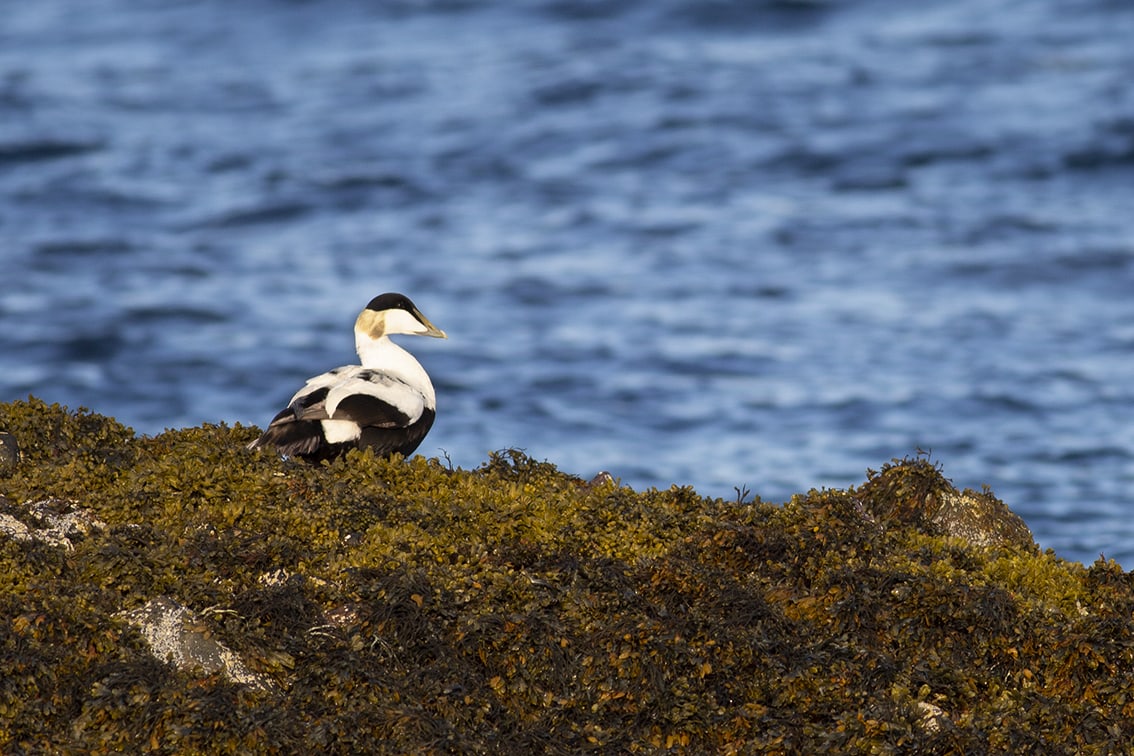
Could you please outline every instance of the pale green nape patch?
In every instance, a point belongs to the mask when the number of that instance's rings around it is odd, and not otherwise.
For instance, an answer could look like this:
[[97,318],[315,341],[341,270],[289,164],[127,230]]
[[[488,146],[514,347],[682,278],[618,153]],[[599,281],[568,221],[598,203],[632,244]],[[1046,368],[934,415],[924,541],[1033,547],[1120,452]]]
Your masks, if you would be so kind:
[[386,335],[386,313],[373,311],[365,308],[359,315],[356,321],[355,328],[356,332],[360,333],[371,339],[379,339]]

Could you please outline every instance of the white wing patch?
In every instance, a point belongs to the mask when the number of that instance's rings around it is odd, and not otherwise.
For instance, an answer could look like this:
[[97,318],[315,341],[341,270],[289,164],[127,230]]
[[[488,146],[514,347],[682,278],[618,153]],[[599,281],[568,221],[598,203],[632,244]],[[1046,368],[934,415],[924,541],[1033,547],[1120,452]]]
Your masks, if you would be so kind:
[[[357,439],[359,435],[359,425],[348,411],[346,417],[335,417],[341,404],[352,397],[369,397],[387,405],[405,418],[404,423],[380,422],[378,426],[393,427],[412,424],[420,419],[427,405],[426,396],[395,375],[359,366],[343,366],[311,378],[293,397],[289,403],[297,419],[322,420],[327,440],[332,443]],[[383,414],[392,414],[387,410]]]
[[359,425],[351,421],[329,420],[322,420],[321,425],[325,441],[329,444],[337,444],[357,441],[361,435],[361,429]]
[[359,368],[357,372],[353,372],[331,387],[326,399],[326,412],[333,419],[340,402],[353,395],[362,395],[371,396],[393,407],[408,418],[407,424],[411,424],[420,418],[425,406],[425,397],[418,391],[396,377],[370,369]]

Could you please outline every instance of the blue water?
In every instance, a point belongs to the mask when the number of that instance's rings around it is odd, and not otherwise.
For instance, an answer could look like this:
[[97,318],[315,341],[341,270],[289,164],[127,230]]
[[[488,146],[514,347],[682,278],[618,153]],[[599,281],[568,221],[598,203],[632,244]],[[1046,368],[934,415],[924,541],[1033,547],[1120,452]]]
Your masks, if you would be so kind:
[[1134,566],[1134,5],[1116,0],[902,2],[895,0],[410,1],[41,0],[3,3],[0,45],[0,401],[34,395],[115,416],[144,434],[205,422],[265,423],[307,376],[353,359],[351,326],[358,309],[380,291],[405,291],[451,340],[403,340],[430,370],[439,393],[439,420],[419,451],[474,468],[494,449],[517,447],[585,477],[605,468],[634,488],[683,484],[731,499],[741,487],[774,502],[814,487],[854,486],[887,460],[928,449],[958,487],[991,486],[1058,555],[1089,562],[1101,554]]

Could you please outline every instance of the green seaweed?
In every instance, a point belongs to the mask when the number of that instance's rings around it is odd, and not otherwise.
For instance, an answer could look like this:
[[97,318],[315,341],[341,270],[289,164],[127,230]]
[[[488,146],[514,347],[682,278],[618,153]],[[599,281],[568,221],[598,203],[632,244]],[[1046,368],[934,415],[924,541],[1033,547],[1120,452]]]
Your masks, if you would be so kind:
[[[0,428],[18,438],[22,458],[0,480],[0,512],[36,532],[47,512],[88,511],[100,524],[58,543],[0,534],[0,751],[7,753],[502,753],[1116,753],[1134,742],[1134,579],[1111,561],[1085,566],[1042,553],[992,493],[958,492],[927,459],[894,460],[853,490],[811,490],[779,506],[740,495],[733,501],[705,498],[686,486],[638,492],[610,481],[587,482],[517,451],[494,453],[476,470],[455,469],[435,459],[384,460],[362,451],[323,465],[303,465],[245,449],[257,429],[209,425],[140,438],[110,418],[31,400],[0,405]],[[204,631],[273,683],[261,690],[240,685],[218,672],[179,668],[154,656],[122,614],[162,595],[191,610]]]

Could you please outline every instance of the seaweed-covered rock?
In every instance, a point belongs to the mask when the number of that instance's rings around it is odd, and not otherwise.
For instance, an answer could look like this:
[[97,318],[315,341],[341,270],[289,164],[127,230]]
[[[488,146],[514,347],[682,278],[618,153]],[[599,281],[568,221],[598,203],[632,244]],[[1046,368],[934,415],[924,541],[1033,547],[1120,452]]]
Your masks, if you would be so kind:
[[957,491],[927,459],[920,458],[884,465],[880,473],[870,472],[870,479],[858,491],[872,513],[884,522],[917,527],[931,533],[962,538],[975,545],[987,546],[1012,545],[1024,548],[1036,548],[1032,534],[1022,519],[988,491],[979,493],[968,489]]
[[[856,489],[812,491],[782,505],[703,498],[687,487],[636,492],[602,475],[587,482],[515,451],[495,454],[476,470],[451,469],[434,459],[382,460],[362,451],[317,467],[244,450],[257,429],[206,425],[140,438],[110,419],[33,400],[0,405],[0,425],[18,435],[24,458],[0,484],[0,606],[0,753],[315,753],[1124,753],[1134,736],[1134,579],[1112,562],[1068,563],[1036,548],[990,494],[959,493],[924,459],[894,462]],[[57,518],[82,514],[88,527],[62,525]],[[983,505],[990,519],[957,517]]]

